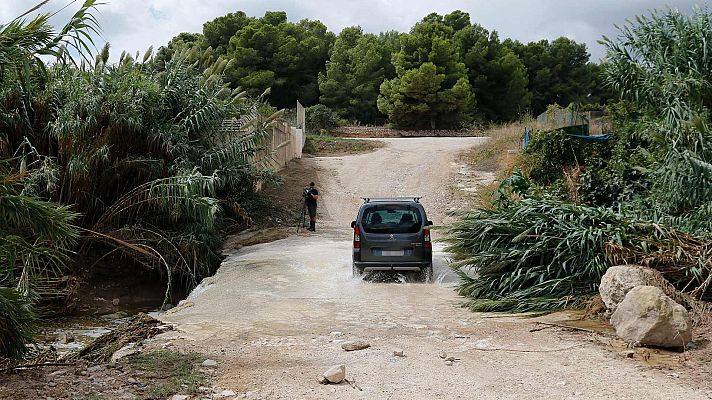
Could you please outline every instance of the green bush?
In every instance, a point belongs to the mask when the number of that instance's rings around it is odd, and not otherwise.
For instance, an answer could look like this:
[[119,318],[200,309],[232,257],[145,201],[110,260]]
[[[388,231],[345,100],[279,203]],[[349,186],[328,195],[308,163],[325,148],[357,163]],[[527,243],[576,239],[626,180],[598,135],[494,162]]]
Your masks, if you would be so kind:
[[306,127],[308,132],[313,133],[317,133],[323,130],[327,131],[333,129],[339,125],[339,117],[337,113],[325,105],[318,104],[306,108],[305,111]]

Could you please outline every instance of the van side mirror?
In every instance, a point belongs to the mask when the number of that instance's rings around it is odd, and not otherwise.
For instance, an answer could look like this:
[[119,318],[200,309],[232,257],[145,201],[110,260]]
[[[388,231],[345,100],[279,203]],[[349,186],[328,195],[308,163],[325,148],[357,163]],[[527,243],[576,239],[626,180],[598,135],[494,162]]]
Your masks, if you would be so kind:
[[352,221],[351,224],[351,228],[355,228],[356,224],[356,221]]
[[425,226],[432,226],[433,224],[433,222],[429,220],[427,222],[426,220]]

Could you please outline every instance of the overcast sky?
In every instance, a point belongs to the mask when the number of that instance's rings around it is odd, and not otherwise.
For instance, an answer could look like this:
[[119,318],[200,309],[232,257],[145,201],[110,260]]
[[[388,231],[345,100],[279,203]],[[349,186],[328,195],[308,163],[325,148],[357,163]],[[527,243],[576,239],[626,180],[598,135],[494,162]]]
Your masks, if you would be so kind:
[[[489,30],[497,30],[502,38],[510,37],[525,42],[566,36],[577,41],[586,43],[593,60],[599,60],[605,52],[597,42],[602,35],[616,36],[615,24],[623,24],[627,18],[646,13],[650,9],[671,6],[687,13],[696,5],[708,6],[710,2],[703,0],[501,0],[448,0],[430,1],[408,0],[311,0],[291,1],[269,0],[100,0],[107,4],[99,7],[98,19],[103,30],[102,37],[96,43],[100,48],[105,40],[111,43],[113,60],[123,49],[130,52],[143,51],[152,45],[156,48],[167,43],[172,37],[181,32],[201,32],[203,22],[239,9],[251,16],[261,16],[266,11],[286,11],[291,22],[306,18],[320,20],[332,31],[337,33],[346,26],[360,25],[365,31],[376,33],[387,30],[408,31],[413,24],[431,12],[445,14],[457,9],[468,12],[473,20]],[[0,24],[8,22],[41,1],[39,0],[0,0]],[[61,26],[82,2],[77,1],[52,20],[55,24]],[[41,10],[45,12],[58,10],[73,0],[53,0]]]

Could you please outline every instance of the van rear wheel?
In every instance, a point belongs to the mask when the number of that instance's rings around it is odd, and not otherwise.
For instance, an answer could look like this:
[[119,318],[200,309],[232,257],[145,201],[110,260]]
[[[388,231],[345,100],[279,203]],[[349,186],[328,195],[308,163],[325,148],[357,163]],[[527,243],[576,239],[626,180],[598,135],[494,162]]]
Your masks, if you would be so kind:
[[421,269],[421,276],[424,283],[431,283],[433,280],[433,267],[432,263],[431,263],[426,266],[426,267]]
[[356,266],[356,264],[354,263],[352,263],[352,273],[353,277],[362,277],[364,271],[363,268]]

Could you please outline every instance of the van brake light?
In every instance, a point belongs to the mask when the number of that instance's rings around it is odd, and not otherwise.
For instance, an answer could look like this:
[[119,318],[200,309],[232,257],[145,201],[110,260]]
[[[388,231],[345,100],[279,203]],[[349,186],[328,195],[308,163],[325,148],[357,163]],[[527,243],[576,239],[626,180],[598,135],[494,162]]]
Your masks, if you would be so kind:
[[353,244],[354,248],[360,248],[360,231],[358,226],[357,224],[354,228],[354,235]]

